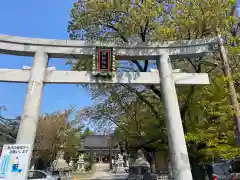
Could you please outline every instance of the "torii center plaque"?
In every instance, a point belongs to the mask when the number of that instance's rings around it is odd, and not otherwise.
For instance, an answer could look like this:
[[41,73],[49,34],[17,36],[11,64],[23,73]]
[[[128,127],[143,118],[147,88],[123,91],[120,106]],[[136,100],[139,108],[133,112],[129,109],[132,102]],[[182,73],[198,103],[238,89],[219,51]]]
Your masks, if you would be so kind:
[[97,73],[100,75],[111,75],[111,74],[113,71],[113,60],[114,62],[113,55],[113,48],[97,47],[96,50],[96,56],[97,61],[95,65],[96,67]]

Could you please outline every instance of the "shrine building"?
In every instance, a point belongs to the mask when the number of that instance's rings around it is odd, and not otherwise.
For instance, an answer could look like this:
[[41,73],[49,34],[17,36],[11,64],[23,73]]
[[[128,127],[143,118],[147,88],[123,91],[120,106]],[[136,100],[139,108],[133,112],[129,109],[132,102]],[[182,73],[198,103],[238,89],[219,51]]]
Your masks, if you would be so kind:
[[118,145],[114,144],[112,141],[112,137],[108,135],[90,135],[81,140],[81,144],[80,146],[79,153],[84,153],[89,155],[89,156],[93,155],[95,162],[100,162],[109,163],[111,159],[110,157],[117,159],[119,152],[120,154],[120,149]]

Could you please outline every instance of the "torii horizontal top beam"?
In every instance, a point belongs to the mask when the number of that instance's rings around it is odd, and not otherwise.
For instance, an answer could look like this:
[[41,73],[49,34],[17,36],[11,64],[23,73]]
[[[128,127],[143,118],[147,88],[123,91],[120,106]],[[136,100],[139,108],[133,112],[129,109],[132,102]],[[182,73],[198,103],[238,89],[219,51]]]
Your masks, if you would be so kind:
[[95,51],[95,46],[115,47],[116,60],[147,60],[145,59],[152,60],[156,59],[156,56],[166,53],[170,55],[172,59],[179,56],[199,56],[211,52],[213,46],[217,44],[217,38],[211,38],[195,40],[185,41],[169,41],[162,43],[155,42],[149,43],[122,43],[112,42],[108,43],[94,42],[89,42],[73,40],[61,40],[47,39],[31,38],[12,36],[4,35],[0,35],[0,53],[17,55],[24,56],[34,56],[34,53],[38,51],[43,51],[48,53],[49,57],[56,58],[75,58],[84,56],[92,56]]
[[[109,84],[137,84],[141,85],[145,84],[153,84],[160,85],[159,71],[151,72],[127,72],[115,74],[117,75],[112,78],[108,79],[99,78],[92,76],[91,72],[83,71],[57,71],[53,70],[53,71],[47,69],[46,74],[44,79],[44,83],[57,84],[94,84],[98,83]],[[173,73],[173,78],[176,84],[182,84],[188,85],[193,84],[197,85],[198,84],[209,84],[209,79],[207,73]],[[8,82],[27,83],[29,82],[31,70],[1,69],[0,70],[0,82]]]

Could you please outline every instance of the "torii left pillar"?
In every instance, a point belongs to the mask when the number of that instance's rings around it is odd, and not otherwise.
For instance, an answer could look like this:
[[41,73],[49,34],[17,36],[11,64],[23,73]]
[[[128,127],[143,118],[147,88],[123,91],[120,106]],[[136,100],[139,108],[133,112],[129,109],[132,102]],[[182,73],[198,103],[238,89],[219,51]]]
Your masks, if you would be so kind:
[[[19,144],[23,144],[34,145],[37,127],[38,122],[40,113],[40,108],[42,99],[44,84],[45,73],[48,62],[48,56],[45,52],[41,51],[39,51],[35,53],[33,65],[31,71],[30,78],[28,84],[27,94],[26,96],[23,114],[21,120],[20,126],[18,132],[16,143]],[[31,151],[30,156],[29,158],[28,156],[28,166],[29,168],[33,149],[33,147],[29,150]],[[28,171],[29,170],[25,170],[24,173],[25,179],[27,179]]]

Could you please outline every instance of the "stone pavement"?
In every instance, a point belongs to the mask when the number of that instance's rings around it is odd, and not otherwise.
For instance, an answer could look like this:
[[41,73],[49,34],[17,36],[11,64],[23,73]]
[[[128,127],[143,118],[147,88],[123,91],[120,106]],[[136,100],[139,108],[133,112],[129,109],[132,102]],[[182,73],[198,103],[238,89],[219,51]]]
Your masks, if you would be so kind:
[[109,165],[110,164],[103,163],[99,164],[96,164],[96,171],[91,178],[88,179],[95,180],[126,180],[127,178],[127,174],[119,173],[114,174],[110,172]]

